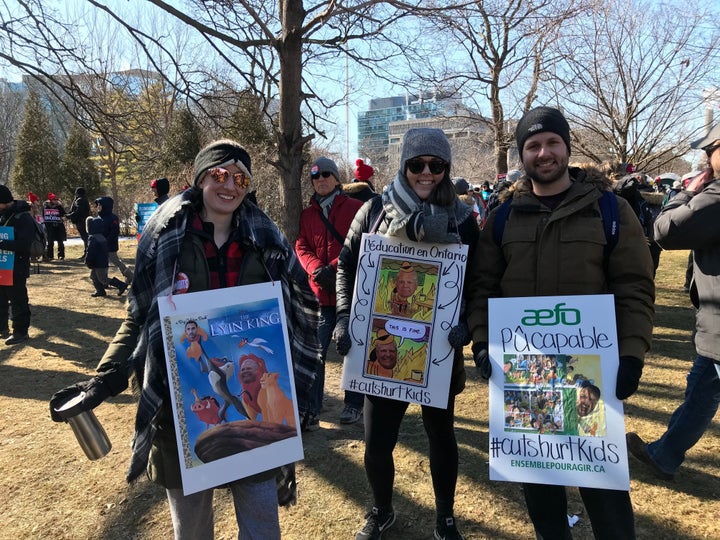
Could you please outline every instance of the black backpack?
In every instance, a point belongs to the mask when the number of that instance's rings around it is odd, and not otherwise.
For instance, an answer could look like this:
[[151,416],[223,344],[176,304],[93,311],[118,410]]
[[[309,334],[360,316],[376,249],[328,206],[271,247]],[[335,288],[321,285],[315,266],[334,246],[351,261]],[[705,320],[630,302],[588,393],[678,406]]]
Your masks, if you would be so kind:
[[[47,238],[44,225],[38,222],[30,213],[30,211],[23,211],[10,217],[18,219],[20,215],[27,214],[30,216],[34,225],[34,233],[30,245],[29,254],[31,259],[39,259],[45,254],[47,245]],[[9,224],[10,219],[8,219]]]

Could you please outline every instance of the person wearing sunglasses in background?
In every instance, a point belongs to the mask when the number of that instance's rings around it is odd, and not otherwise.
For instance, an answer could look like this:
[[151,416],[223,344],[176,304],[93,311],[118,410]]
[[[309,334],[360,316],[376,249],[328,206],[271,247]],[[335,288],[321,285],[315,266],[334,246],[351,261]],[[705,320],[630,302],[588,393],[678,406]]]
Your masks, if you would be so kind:
[[[337,321],[335,335],[338,353],[345,356],[352,347],[348,327],[362,234],[366,232],[382,234],[421,243],[463,243],[469,245],[471,255],[480,232],[471,207],[459,200],[450,177],[451,153],[449,141],[442,130],[431,128],[409,129],[404,136],[399,171],[383,194],[366,202],[354,219],[339,258],[337,284]],[[435,540],[462,539],[454,518],[454,499],[458,470],[458,449],[454,428],[454,397],[465,388],[465,375],[462,349],[469,341],[466,323],[462,322],[450,331],[449,340],[455,351],[447,409],[421,406],[423,422],[429,441],[431,474],[435,496],[436,516]],[[373,504],[363,527],[355,536],[356,540],[378,539],[396,520],[392,503],[394,476],[393,451],[397,441],[401,422],[410,403],[366,394],[364,409],[365,433],[365,470],[372,492]]]
[[[236,141],[218,140],[203,148],[195,158],[193,186],[164,203],[150,218],[139,241],[136,258],[136,271],[129,297],[127,316],[101,360],[94,378],[59,391],[50,402],[51,415],[55,421],[61,421],[54,409],[79,391],[86,392],[81,406],[89,410],[126,389],[131,370],[142,385],[127,481],[138,479],[146,469],[151,479],[166,489],[176,539],[213,538],[213,488],[185,496],[183,492],[157,298],[161,296],[273,281],[282,287],[299,407],[305,406],[320,357],[317,329],[319,318],[318,301],[307,283],[307,277],[287,240],[273,221],[245,197],[251,178],[251,157]],[[258,540],[279,539],[278,488],[273,470],[230,483],[240,538]]]
[[686,188],[678,193],[665,205],[656,219],[654,227],[655,239],[663,249],[691,250],[693,263],[690,297],[696,310],[696,322],[694,341],[697,355],[687,376],[687,384],[683,402],[671,415],[667,430],[660,438],[647,444],[637,433],[627,433],[627,441],[629,452],[648,466],[656,476],[664,480],[672,480],[685,459],[686,453],[698,442],[713,420],[720,403],[720,295],[720,174],[720,124],[716,124],[705,137],[692,143],[690,148],[703,150],[707,157],[707,168],[691,180]]
[[[309,276],[310,285],[319,300],[321,313],[319,336],[322,348],[322,363],[318,370],[311,394],[310,408],[306,428],[312,430],[319,427],[319,416],[323,401],[324,393],[325,370],[324,363],[336,321],[335,304],[335,289],[337,260],[352,220],[363,203],[344,194],[340,183],[338,168],[334,161],[325,157],[320,157],[310,166],[310,179],[314,192],[308,207],[303,210],[300,220],[299,234],[295,246],[295,250],[301,264]],[[357,392],[345,391],[344,398],[344,407],[339,419],[342,424],[351,424],[360,420],[362,416],[364,395]]]

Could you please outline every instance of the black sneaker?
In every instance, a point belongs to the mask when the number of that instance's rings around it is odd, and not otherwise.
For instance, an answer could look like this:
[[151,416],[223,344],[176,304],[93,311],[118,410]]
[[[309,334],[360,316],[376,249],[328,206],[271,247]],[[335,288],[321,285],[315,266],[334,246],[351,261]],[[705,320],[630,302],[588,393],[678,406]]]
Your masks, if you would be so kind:
[[355,535],[355,540],[380,540],[383,532],[389,528],[394,524],[396,517],[395,513],[393,509],[382,513],[377,507],[373,507],[371,511],[366,516],[366,522],[362,529]]
[[436,527],[434,533],[434,540],[465,540],[464,536],[458,531],[454,517],[446,517],[437,520]]
[[8,345],[12,345],[20,343],[28,340],[30,335],[26,334],[17,334],[13,333],[5,340],[5,344]]
[[121,283],[123,284],[118,286],[117,296],[121,296],[127,289],[129,286],[129,284],[127,283]]

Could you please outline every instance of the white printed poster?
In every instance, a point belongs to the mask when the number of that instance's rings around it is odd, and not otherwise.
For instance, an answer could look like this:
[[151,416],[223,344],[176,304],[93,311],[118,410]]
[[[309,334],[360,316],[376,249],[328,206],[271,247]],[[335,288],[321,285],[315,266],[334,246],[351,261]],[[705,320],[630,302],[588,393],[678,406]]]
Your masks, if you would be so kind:
[[493,370],[490,382],[490,480],[630,490],[622,400],[615,397],[618,362],[618,348],[613,295],[498,298],[489,299],[489,352]]
[[287,328],[280,282],[220,289],[158,298],[178,444],[183,490],[187,495],[303,459],[303,452]]
[[447,407],[454,352],[447,339],[449,331],[458,322],[467,255],[467,246],[460,244],[422,244],[376,234],[362,235],[349,327],[352,345],[343,365],[342,389],[441,408]]

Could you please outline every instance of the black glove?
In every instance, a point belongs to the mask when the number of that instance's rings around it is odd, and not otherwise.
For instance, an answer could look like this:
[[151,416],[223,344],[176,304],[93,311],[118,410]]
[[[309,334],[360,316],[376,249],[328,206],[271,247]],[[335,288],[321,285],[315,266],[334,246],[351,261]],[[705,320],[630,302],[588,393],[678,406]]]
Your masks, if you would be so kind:
[[470,343],[470,336],[468,327],[466,322],[461,319],[456,326],[452,327],[448,335],[448,341],[453,348],[456,349],[461,348]]
[[349,316],[341,316],[337,321],[334,329],[333,336],[336,343],[336,347],[337,353],[341,356],[346,356],[351,348],[352,344],[351,338],[349,332]]
[[61,422],[65,420],[55,409],[60,407],[73,397],[85,391],[85,395],[80,405],[81,410],[85,411],[93,409],[109,397],[116,395],[123,391],[128,385],[128,378],[119,370],[115,369],[111,369],[87,381],[81,382],[67,387],[55,393],[50,400],[50,411],[52,420],[56,422]]
[[331,294],[335,293],[336,273],[335,268],[331,265],[327,265],[320,268],[313,273],[313,281],[317,284],[325,291]]
[[474,361],[477,369],[481,377],[486,380],[490,379],[492,372],[492,368],[489,357],[486,343],[481,342],[479,343],[474,343],[472,348]]
[[637,390],[641,376],[643,367],[643,363],[640,359],[630,356],[620,356],[619,363],[616,386],[616,397],[621,400],[628,398]]

